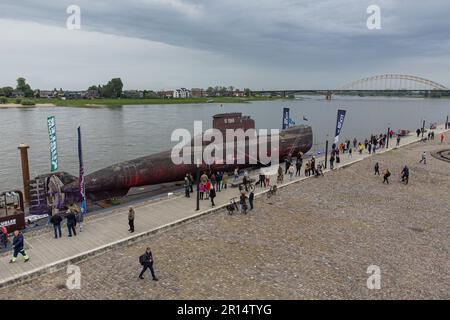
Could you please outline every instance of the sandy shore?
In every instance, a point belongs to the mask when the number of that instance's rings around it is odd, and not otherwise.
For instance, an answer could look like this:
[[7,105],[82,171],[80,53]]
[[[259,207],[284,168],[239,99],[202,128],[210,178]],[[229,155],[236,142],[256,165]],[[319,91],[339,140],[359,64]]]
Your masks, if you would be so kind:
[[7,104],[0,104],[0,109],[15,108],[25,108],[44,107],[53,107],[57,105],[51,103],[47,103],[31,105],[25,105],[9,103]]

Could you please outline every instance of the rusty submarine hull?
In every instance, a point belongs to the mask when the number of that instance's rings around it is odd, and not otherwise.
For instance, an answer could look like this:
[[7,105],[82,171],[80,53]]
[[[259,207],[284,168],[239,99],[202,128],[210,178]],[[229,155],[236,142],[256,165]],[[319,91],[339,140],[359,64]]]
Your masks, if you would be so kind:
[[[209,164],[203,162],[197,166],[193,158],[190,163],[175,164],[172,160],[172,150],[165,151],[112,165],[100,170],[91,173],[85,176],[85,193],[87,198],[92,201],[96,201],[125,196],[131,188],[182,181],[188,172],[195,177],[198,169],[201,173],[223,171],[232,172],[237,166],[239,169],[268,166],[259,160],[259,150],[264,143],[267,156],[271,156],[271,141],[270,136],[262,139],[258,136],[254,139],[245,141],[245,152],[240,154],[234,149],[233,159],[225,159]],[[278,138],[278,146],[275,150],[278,154],[280,162],[290,155],[296,156],[299,152],[307,153],[311,148],[313,140],[313,133],[310,126],[302,125],[296,125],[280,131]],[[245,131],[249,129],[255,129],[255,121],[248,116],[244,116],[240,113],[225,113],[213,116],[213,129],[218,129],[225,138],[227,129],[241,129]],[[62,183],[61,190],[65,195],[66,203],[79,201],[79,183],[78,178],[66,173],[59,173]],[[212,143],[216,142],[202,142],[202,151]],[[254,153],[250,153],[251,147],[256,147],[257,151],[255,160]],[[194,145],[194,137],[191,141],[192,148]],[[224,146],[227,141],[223,141]],[[228,153],[225,150],[224,155]]]

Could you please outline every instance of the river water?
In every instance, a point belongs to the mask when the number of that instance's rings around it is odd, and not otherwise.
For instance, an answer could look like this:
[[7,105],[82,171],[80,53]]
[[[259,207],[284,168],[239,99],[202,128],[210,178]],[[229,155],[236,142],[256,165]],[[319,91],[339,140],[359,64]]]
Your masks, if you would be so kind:
[[[327,101],[320,97],[306,97],[302,99],[263,101],[241,104],[199,104],[98,107],[81,108],[77,107],[57,107],[0,109],[0,191],[5,191],[21,187],[21,172],[19,152],[17,148],[21,142],[30,145],[29,156],[31,177],[50,171],[49,141],[46,118],[54,114],[56,120],[59,162],[59,170],[78,175],[77,140],[77,126],[81,125],[82,130],[85,171],[89,173],[115,163],[169,149],[174,143],[170,141],[172,131],[177,128],[186,128],[193,133],[193,121],[202,119],[205,130],[212,125],[212,115],[227,112],[241,112],[255,119],[257,128],[280,129],[283,107],[290,107],[291,117],[297,124],[303,123],[312,126],[314,135],[314,152],[323,151],[327,134],[332,140],[334,136],[337,108],[347,109],[347,114],[341,135],[342,139],[357,137],[362,139],[373,133],[386,132],[388,125],[395,130],[402,129],[416,130],[425,118],[427,124],[434,122],[443,123],[450,112],[450,100],[444,99],[333,97],[333,101]],[[303,122],[303,115],[309,120]]]

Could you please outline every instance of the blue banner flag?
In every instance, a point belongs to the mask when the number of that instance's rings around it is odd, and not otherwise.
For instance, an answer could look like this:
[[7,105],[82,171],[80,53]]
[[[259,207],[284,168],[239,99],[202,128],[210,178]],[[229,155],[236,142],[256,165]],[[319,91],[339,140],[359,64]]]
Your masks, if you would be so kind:
[[58,156],[57,147],[56,130],[56,126],[55,117],[51,116],[47,118],[48,131],[50,142],[50,153],[51,167],[51,171],[52,173],[58,170]]
[[81,205],[80,212],[81,210],[81,215],[83,215],[87,212],[86,208],[85,191],[84,172],[84,168],[82,152],[81,128],[79,125],[78,130],[78,146],[79,166],[79,187],[81,199]]
[[338,142],[340,133],[342,129],[346,113],[346,110],[343,110],[339,109],[337,113],[337,117],[336,128],[334,144]]
[[287,129],[289,127],[290,113],[290,109],[288,108],[284,108],[283,111],[282,129],[283,130]]

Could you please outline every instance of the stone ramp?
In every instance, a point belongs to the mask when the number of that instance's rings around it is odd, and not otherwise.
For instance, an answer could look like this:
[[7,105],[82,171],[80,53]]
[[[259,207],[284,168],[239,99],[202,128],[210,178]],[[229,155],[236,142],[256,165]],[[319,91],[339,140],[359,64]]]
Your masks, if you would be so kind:
[[[115,210],[108,214],[104,214],[89,221],[86,221],[84,231],[73,238],[67,238],[67,230],[63,229],[63,239],[53,239],[53,232],[45,233],[32,237],[25,235],[26,241],[26,249],[31,259],[29,263],[24,263],[20,255],[15,264],[9,264],[10,255],[0,257],[0,287],[11,285],[18,282],[30,280],[43,274],[53,272],[66,266],[102,253],[106,251],[138,241],[142,240],[151,235],[188,221],[192,221],[204,215],[212,213],[222,209],[228,204],[230,199],[238,195],[236,188],[230,188],[217,193],[216,208],[211,208],[209,200],[201,201],[201,211],[195,211],[195,192],[189,199],[182,196],[138,206],[135,206],[136,216],[135,221],[136,233],[131,235],[128,231],[127,209]],[[357,152],[353,152],[353,158],[349,158],[347,154],[341,156],[341,164],[335,168],[342,168],[372,156],[365,152],[361,155]],[[414,135],[401,138],[401,147],[421,140]],[[286,176],[283,184],[278,187],[284,187],[308,178],[301,176],[291,180]],[[377,151],[377,154],[395,149],[395,138],[390,141],[390,148]],[[256,197],[262,196],[268,189],[257,188]],[[445,131],[442,125],[434,131],[438,134]],[[322,161],[324,157],[317,157],[317,161]],[[274,184],[277,177],[273,177],[272,184]]]

